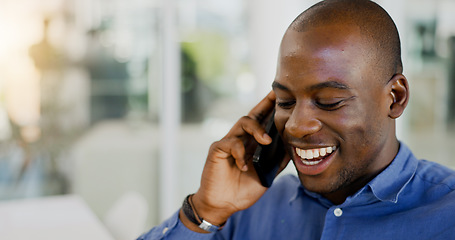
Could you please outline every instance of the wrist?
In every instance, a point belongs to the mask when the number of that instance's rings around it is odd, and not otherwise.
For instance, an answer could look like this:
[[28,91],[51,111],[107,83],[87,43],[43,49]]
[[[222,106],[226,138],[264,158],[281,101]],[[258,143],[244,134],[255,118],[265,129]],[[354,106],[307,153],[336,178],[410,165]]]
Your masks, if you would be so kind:
[[200,228],[199,229],[199,225],[194,223],[188,219],[188,218],[183,211],[183,208],[181,208],[179,212],[179,218],[182,223],[190,230],[194,232],[203,233],[209,233],[209,232],[204,230]]
[[215,225],[222,226],[233,213],[227,210],[214,207],[210,206],[206,201],[204,201],[197,193],[192,196],[191,201],[192,204],[195,209],[197,209],[197,214],[200,218],[205,220]]
[[225,221],[222,222],[222,224],[214,224],[213,221],[207,220],[200,216],[192,200],[194,194],[191,194],[186,197],[184,201],[181,209],[179,213],[179,217],[183,224],[188,228],[193,231],[205,233],[210,232],[215,232],[221,229],[224,225]]

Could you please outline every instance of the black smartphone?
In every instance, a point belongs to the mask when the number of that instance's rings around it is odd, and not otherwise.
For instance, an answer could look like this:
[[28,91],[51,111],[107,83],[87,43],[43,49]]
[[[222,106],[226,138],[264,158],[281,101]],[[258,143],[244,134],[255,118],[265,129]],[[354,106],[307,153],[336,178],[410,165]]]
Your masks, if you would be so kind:
[[268,145],[263,145],[259,144],[257,148],[253,157],[253,164],[258,175],[262,185],[266,187],[270,187],[272,185],[273,181],[276,176],[279,169],[281,163],[285,155],[284,145],[281,138],[275,125],[274,120],[275,111],[274,111],[269,119],[265,128],[266,131],[272,139],[272,142]]

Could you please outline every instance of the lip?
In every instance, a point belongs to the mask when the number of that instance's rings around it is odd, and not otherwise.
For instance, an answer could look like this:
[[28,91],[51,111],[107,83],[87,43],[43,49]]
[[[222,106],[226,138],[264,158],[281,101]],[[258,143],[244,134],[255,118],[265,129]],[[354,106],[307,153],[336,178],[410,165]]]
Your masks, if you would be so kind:
[[328,168],[335,158],[336,153],[337,154],[339,147],[336,148],[331,154],[324,158],[323,158],[321,162],[317,164],[309,166],[302,163],[300,156],[297,155],[295,146],[294,148],[293,146],[293,160],[296,167],[299,172],[305,175],[316,175],[320,174],[326,170]]

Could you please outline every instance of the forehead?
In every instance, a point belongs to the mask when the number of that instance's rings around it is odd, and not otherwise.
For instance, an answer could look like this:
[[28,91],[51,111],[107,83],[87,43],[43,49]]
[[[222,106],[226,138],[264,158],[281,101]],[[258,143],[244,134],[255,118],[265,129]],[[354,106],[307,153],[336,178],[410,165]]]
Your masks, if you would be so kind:
[[366,51],[365,44],[360,33],[360,29],[354,25],[333,24],[326,26],[316,27],[306,31],[300,32],[289,29],[284,36],[280,49],[276,80],[286,80],[286,78],[301,79],[299,78],[312,79],[320,81],[337,79],[345,84],[349,85],[349,80],[362,78],[368,71],[368,55]]

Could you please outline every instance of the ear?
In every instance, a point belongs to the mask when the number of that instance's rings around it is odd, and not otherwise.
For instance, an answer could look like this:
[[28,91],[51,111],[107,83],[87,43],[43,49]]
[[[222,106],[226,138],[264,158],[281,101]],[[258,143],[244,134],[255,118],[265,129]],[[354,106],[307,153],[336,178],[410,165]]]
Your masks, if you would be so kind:
[[405,76],[401,74],[395,74],[389,81],[388,85],[390,86],[388,88],[390,92],[390,100],[391,98],[390,104],[389,117],[393,119],[398,118],[402,114],[408,103],[409,99],[409,87],[408,82]]

